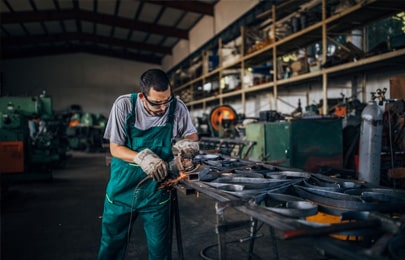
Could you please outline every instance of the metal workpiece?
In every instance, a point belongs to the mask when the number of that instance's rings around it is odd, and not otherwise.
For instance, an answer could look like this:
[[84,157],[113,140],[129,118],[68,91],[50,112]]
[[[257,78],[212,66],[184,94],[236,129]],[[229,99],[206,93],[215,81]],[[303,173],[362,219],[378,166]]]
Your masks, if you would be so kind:
[[259,195],[252,199],[252,203],[270,211],[277,213],[284,216],[296,218],[301,218],[317,214],[318,210],[318,206],[314,203],[305,200],[299,197],[294,196],[285,194],[267,192],[267,193]]
[[377,201],[364,201],[361,197],[345,193],[324,190],[305,187],[298,185],[294,185],[295,190],[301,197],[319,204],[321,204],[325,207],[334,208],[342,210],[342,212],[347,211],[370,211],[393,212],[400,212],[405,210],[405,201],[393,201],[395,202],[388,201],[381,203]]
[[[237,229],[244,228],[249,229],[249,235],[239,240],[249,241],[249,255],[253,255],[254,240],[258,238],[257,228],[264,224],[269,227],[271,239],[271,246],[277,250],[277,239],[295,239],[304,237],[316,247],[338,258],[364,259],[365,255],[371,259],[382,259],[381,255],[391,247],[393,251],[398,249],[398,242],[405,229],[404,220],[398,217],[405,209],[405,191],[371,186],[367,182],[350,179],[335,178],[324,175],[254,162],[232,159],[220,155],[200,157],[201,166],[198,172],[198,180],[185,180],[183,184],[206,195],[216,201],[215,206],[217,220],[216,233],[218,237],[218,245],[219,259],[226,259],[226,243],[224,233]],[[229,209],[233,209],[250,217],[250,221],[243,220],[237,221],[227,221],[225,212]],[[325,222],[311,220],[324,214],[332,215],[335,222]],[[332,235],[362,241],[363,245],[350,243],[354,241],[341,241],[336,238],[328,238]],[[344,251],[340,256],[336,244],[344,245]]]
[[364,200],[367,201],[393,202],[405,202],[405,192],[404,190],[385,188],[359,188],[355,189],[348,189],[344,191],[344,193],[359,196]]
[[349,211],[351,212],[346,212],[342,214],[342,220],[358,220],[362,221],[369,220],[375,220],[379,221],[380,225],[381,228],[386,232],[388,232],[392,234],[398,234],[403,231],[404,231],[405,225],[405,221],[399,218],[394,218],[386,214],[378,213],[380,212],[360,211]]
[[359,188],[365,186],[365,184],[364,182],[352,179],[346,179],[331,177],[324,175],[316,173],[314,173],[310,175],[312,179],[317,179],[319,183],[320,182],[334,184],[338,184],[340,187],[341,188],[347,189],[352,188]]

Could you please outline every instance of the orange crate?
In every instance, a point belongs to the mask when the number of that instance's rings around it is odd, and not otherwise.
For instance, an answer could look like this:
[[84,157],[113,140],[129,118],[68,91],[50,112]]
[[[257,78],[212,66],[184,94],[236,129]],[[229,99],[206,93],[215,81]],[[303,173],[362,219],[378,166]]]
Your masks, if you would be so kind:
[[11,142],[0,142],[0,173],[17,173],[24,172],[24,146],[22,141],[13,141]]

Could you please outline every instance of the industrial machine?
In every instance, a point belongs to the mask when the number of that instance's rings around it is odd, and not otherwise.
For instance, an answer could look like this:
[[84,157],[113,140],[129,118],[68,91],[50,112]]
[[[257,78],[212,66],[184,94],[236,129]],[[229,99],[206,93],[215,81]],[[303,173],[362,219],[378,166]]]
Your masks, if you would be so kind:
[[228,105],[222,105],[216,107],[212,109],[209,117],[209,124],[211,132],[214,137],[229,138],[235,138],[235,126],[238,121],[238,115],[232,107]]
[[63,137],[63,133],[64,125],[54,117],[52,99],[44,93],[39,96],[29,97],[0,97],[0,174],[15,173],[33,173],[35,170],[40,169],[35,173],[50,173],[53,167],[59,166],[64,162],[66,155],[66,146]]
[[240,131],[237,127],[239,123],[244,117],[240,115],[238,115],[232,107],[228,105],[222,105],[216,107],[211,110],[210,115],[198,119],[198,121],[196,125],[199,132],[200,140],[200,149],[203,150],[219,153],[244,159],[254,144],[254,142],[243,140],[244,132],[242,136]]
[[90,152],[97,151],[101,151],[102,147],[102,138],[105,128],[107,120],[103,115],[84,112],[80,110],[74,112],[69,119],[68,125],[66,129],[66,133],[70,149],[74,150]]
[[314,119],[296,119],[289,121],[267,122],[254,123],[246,125],[246,136],[247,140],[256,142],[249,156],[249,160],[266,161],[282,166],[301,169],[312,172],[316,172],[321,167],[326,166],[330,167],[341,168],[343,159],[342,130],[342,123],[341,119],[335,118],[318,118]]

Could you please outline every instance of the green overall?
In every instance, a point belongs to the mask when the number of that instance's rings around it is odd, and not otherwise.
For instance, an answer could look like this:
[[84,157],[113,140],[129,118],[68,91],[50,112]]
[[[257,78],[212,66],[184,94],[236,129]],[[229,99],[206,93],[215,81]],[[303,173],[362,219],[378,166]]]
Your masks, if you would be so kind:
[[[149,259],[170,259],[169,218],[170,192],[164,189],[157,189],[158,183],[151,178],[141,184],[136,188],[137,184],[147,176],[143,170],[138,165],[126,162],[117,158],[113,158],[111,164],[111,174],[109,182],[106,189],[106,199],[104,205],[104,211],[102,219],[102,233],[101,242],[98,259],[108,259],[113,260],[124,259],[129,233],[130,218],[140,216],[143,220],[147,243]],[[134,113],[136,104],[137,94],[132,94],[131,99],[133,109],[126,119],[127,135],[129,140],[127,146],[132,149],[139,152],[146,148],[150,149],[158,155],[163,160],[167,162],[173,159],[171,148],[171,141],[174,117],[174,112],[176,105],[176,98],[169,107],[169,114],[168,121],[165,126],[153,127],[146,130],[142,130],[135,128],[135,118]]]

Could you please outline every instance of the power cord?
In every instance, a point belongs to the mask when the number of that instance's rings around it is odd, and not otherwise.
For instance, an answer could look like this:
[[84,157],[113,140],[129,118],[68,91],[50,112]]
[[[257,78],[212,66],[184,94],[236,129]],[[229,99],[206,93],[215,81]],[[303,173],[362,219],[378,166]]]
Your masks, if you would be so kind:
[[127,236],[127,244],[129,244],[130,240],[130,234],[132,223],[133,212],[134,202],[137,192],[140,186],[148,180],[152,178],[150,175],[148,175],[145,177],[135,186],[133,195],[131,205],[130,219],[129,222]]

